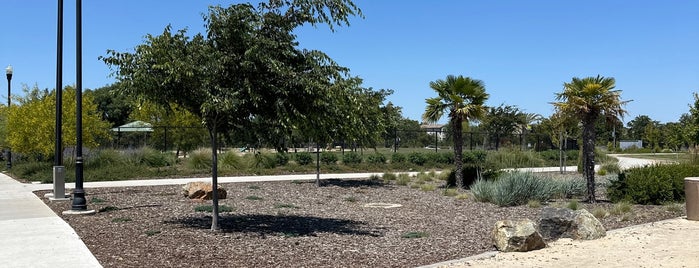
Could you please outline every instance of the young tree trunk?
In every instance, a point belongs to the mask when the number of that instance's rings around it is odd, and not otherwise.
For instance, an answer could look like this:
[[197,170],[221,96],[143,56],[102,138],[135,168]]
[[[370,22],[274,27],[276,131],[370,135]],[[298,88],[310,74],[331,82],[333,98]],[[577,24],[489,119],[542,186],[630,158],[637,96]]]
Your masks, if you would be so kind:
[[462,118],[459,116],[453,118],[452,122],[454,143],[454,160],[456,168],[455,169],[455,178],[456,186],[460,189],[464,188],[463,171],[462,148],[463,144],[462,133]]
[[214,123],[209,132],[211,141],[212,151],[212,192],[213,190],[212,199],[212,220],[211,231],[220,231],[219,218],[219,210],[217,176],[217,145],[217,137],[216,124]]
[[320,148],[319,143],[317,143],[316,150],[316,186],[319,187],[321,186],[320,177]]
[[595,141],[595,127],[594,123],[596,118],[587,118],[583,123],[583,159],[584,163],[583,167],[584,171],[584,175],[587,181],[587,194],[588,202],[592,203],[596,203],[595,186],[595,170],[594,172],[595,165],[594,161],[595,153],[594,155]]

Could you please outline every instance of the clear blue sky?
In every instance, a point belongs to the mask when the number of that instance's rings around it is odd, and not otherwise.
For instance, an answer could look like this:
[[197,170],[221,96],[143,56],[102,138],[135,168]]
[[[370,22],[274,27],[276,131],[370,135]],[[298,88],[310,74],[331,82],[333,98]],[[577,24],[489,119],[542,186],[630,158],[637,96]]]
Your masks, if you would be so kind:
[[[563,83],[574,77],[602,75],[616,78],[618,89],[623,90],[622,99],[633,100],[626,108],[629,112],[625,122],[640,114],[662,122],[677,121],[681,114],[688,112],[693,92],[699,91],[699,1],[691,0],[652,1],[648,0],[528,1],[455,0],[451,1],[355,0],[365,14],[365,19],[353,18],[351,27],[337,28],[334,34],[324,26],[316,28],[306,27],[298,31],[301,47],[323,50],[342,65],[350,68],[352,74],[364,78],[365,86],[396,90],[389,100],[403,108],[404,116],[419,120],[425,106],[425,98],[435,96],[428,84],[449,74],[468,76],[485,81],[487,91],[491,96],[487,104],[493,106],[503,103],[517,106],[525,111],[550,116],[555,92],[561,91]],[[143,41],[146,33],[159,34],[168,23],[175,29],[187,27],[192,33],[202,31],[204,22],[201,17],[209,5],[238,3],[242,1],[126,0],[115,1],[87,0],[83,2],[83,88],[97,88],[113,83],[108,67],[98,59],[108,49],[128,51]],[[0,68],[10,64],[14,66],[13,94],[21,93],[21,85],[55,88],[56,0],[3,0],[0,4],[0,19],[3,23],[0,33]],[[75,0],[65,0],[64,84],[75,84]],[[0,79],[0,99],[6,98],[6,79]]]

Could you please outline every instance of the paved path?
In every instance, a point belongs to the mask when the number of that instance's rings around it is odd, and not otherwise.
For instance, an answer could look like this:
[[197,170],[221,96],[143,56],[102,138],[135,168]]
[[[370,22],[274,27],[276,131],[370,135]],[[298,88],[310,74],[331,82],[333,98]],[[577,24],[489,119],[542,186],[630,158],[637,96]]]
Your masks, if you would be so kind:
[[4,174],[0,174],[0,267],[101,267],[97,260],[70,226],[59,217],[32,193],[32,185],[22,184]]

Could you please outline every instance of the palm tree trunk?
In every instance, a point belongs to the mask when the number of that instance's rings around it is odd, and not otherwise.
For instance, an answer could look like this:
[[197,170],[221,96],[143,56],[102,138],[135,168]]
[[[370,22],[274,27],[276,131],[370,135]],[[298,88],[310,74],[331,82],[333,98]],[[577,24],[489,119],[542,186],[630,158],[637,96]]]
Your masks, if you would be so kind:
[[459,189],[464,188],[463,174],[462,145],[463,147],[462,130],[462,118],[459,116],[457,116],[452,119],[452,123],[454,142],[454,160],[456,168],[455,173],[455,177],[456,185]]
[[595,190],[595,170],[594,172],[595,165],[594,161],[595,135],[595,127],[594,123],[596,118],[586,118],[583,123],[583,147],[584,175],[587,181],[587,194],[588,202],[592,203],[596,203]]

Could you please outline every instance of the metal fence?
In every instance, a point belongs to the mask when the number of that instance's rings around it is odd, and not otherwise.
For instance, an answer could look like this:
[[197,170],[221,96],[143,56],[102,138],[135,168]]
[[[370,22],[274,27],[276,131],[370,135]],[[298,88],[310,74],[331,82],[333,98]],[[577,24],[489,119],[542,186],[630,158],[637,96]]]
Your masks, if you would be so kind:
[[[134,148],[146,146],[165,151],[187,151],[202,147],[210,147],[210,139],[207,130],[203,127],[179,126],[153,126],[151,131],[134,131],[128,128],[121,128],[117,131],[113,131],[111,141],[101,143],[108,147],[116,149]],[[384,134],[380,140],[372,143],[347,141],[340,139],[319,146],[310,138],[301,136],[285,141],[283,147],[293,150],[305,149],[312,150],[317,147],[356,150],[360,150],[368,148],[386,148],[396,151],[419,148],[436,150],[445,149],[451,149],[454,143],[452,135],[446,131],[418,130],[397,130]],[[517,133],[506,135],[500,135],[483,132],[471,132],[467,131],[462,133],[463,146],[464,150],[498,150],[502,149],[517,150],[531,150],[540,151],[559,148],[550,135],[542,133]],[[274,148],[274,145],[258,142],[253,144],[241,142],[231,141],[221,138],[221,146],[246,150],[252,148]],[[569,138],[566,143],[566,149],[577,149],[577,141]]]

